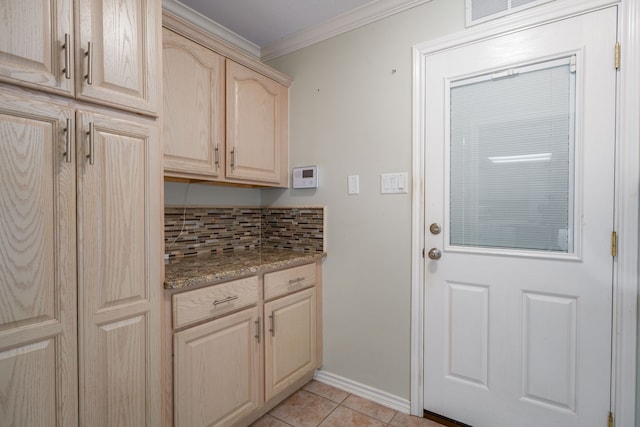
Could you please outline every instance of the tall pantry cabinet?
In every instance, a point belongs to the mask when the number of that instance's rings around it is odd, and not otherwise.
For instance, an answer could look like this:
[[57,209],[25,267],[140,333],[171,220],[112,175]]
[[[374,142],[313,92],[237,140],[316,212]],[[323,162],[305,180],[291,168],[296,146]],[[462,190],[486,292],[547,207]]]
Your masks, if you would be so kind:
[[162,211],[162,166],[158,124],[155,118],[159,110],[160,2],[140,0],[7,0],[0,2],[0,409],[2,425],[156,426],[160,424],[160,333],[159,310],[162,264],[161,225]]

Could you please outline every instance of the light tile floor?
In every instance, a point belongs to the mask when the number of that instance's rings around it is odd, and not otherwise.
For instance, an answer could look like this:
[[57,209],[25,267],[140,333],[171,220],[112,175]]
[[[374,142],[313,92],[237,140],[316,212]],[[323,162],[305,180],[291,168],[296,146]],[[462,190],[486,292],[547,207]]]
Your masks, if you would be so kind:
[[267,414],[255,422],[251,427],[351,427],[376,427],[380,426],[401,427],[442,427],[437,423],[424,419],[407,415],[331,386],[315,381],[311,381]]

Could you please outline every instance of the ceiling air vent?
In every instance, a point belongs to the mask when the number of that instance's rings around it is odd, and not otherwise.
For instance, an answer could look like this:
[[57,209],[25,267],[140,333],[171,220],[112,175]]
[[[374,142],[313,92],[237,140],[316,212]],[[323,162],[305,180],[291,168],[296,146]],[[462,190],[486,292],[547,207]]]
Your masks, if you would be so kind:
[[467,27],[491,20],[532,7],[549,2],[554,0],[466,0],[466,23]]

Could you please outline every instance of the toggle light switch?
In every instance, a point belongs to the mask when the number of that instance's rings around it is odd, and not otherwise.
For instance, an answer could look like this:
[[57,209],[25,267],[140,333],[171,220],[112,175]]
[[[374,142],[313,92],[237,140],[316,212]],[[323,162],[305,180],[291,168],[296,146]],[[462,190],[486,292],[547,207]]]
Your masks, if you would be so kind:
[[359,194],[359,175],[351,175],[353,176],[348,176],[348,194],[351,195],[355,195]]

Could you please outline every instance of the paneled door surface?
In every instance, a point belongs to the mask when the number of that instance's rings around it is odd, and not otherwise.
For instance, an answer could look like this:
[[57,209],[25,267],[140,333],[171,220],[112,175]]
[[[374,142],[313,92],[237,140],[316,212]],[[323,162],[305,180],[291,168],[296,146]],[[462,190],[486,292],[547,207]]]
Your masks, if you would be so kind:
[[606,426],[610,405],[612,301],[612,249],[616,89],[615,49],[617,9],[612,7],[439,52],[426,57],[426,98],[425,219],[426,223],[424,409],[477,427],[528,426]]
[[14,96],[1,91],[0,96],[0,359],[0,425],[77,426],[76,289],[76,238],[75,221],[76,203],[74,157],[71,152],[73,145],[73,111],[69,108],[41,102],[27,96]]
[[161,281],[151,262],[157,255],[157,188],[160,170],[159,151],[152,147],[160,142],[157,127],[82,111],[77,113],[77,155],[78,253],[79,347],[80,426],[159,426],[160,401],[159,334],[158,292],[154,289]]

